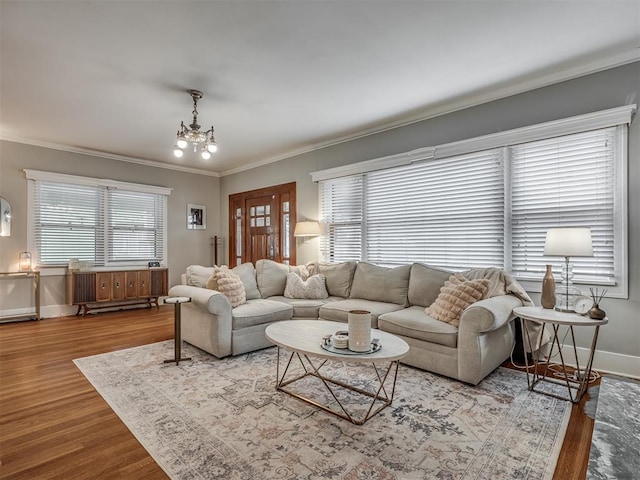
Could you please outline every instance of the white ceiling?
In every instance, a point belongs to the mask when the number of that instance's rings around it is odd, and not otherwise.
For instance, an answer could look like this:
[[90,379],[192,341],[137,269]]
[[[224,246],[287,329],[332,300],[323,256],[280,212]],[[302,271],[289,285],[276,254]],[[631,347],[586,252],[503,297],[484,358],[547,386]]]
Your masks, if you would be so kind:
[[[0,1],[0,138],[71,150],[100,152],[118,158],[213,174],[226,174],[397,125],[640,59],[640,0],[631,1],[355,1],[39,1]],[[187,89],[203,90],[199,119],[205,130],[213,124],[220,149],[208,162],[191,152],[177,160],[171,152],[180,121],[190,124],[192,105]]]

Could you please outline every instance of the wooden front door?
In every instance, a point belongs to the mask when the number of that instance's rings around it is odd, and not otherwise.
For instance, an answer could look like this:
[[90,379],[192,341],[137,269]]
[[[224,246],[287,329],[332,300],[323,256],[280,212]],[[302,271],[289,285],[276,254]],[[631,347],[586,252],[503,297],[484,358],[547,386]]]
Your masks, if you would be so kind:
[[266,258],[282,263],[295,264],[295,243],[293,239],[293,232],[295,225],[295,200],[296,196],[295,183],[290,183],[257,190],[230,195],[229,199],[230,241],[229,264],[235,266],[245,262],[251,262],[255,264],[257,260]]
[[245,236],[245,250],[247,254],[245,261],[249,261],[255,264],[256,260],[268,258],[276,261],[280,261],[280,251],[278,243],[279,235],[279,227],[277,219],[277,205],[274,194],[265,196],[247,199],[245,203],[245,210],[249,224]]

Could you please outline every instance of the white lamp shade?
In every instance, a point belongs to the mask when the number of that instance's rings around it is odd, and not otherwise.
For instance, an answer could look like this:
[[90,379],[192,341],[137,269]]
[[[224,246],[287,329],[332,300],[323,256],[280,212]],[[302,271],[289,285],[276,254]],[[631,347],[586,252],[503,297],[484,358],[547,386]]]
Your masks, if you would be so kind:
[[584,257],[593,256],[593,251],[590,227],[570,227],[568,228],[552,228],[547,231],[544,252],[544,256],[558,256],[573,257],[580,256]]
[[308,237],[321,235],[321,230],[318,222],[312,221],[306,221],[302,222],[298,222],[295,227],[294,232],[294,237]]

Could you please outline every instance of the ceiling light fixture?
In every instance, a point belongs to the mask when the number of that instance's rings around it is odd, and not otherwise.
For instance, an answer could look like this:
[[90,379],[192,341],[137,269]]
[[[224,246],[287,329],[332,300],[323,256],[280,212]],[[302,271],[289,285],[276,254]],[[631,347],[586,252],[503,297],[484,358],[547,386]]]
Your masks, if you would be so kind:
[[191,143],[193,147],[193,151],[197,152],[200,143],[204,143],[201,149],[201,155],[203,159],[207,160],[211,157],[211,153],[217,152],[218,147],[214,135],[214,130],[213,126],[205,132],[200,131],[200,127],[198,120],[197,101],[203,97],[203,93],[197,90],[189,90],[188,92],[193,99],[193,119],[191,124],[187,128],[182,121],[180,129],[177,133],[176,143],[173,150],[174,155],[178,158],[182,157],[184,153],[184,149]]

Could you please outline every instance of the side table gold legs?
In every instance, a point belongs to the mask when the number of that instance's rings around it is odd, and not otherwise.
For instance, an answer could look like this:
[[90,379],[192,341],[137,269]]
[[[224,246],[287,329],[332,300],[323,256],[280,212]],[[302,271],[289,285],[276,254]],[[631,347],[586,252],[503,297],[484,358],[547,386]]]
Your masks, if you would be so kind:
[[174,304],[174,359],[165,360],[164,363],[171,363],[175,362],[178,366],[180,361],[192,360],[190,357],[181,358],[181,304],[191,302],[191,297],[171,297],[164,300],[164,304]]

